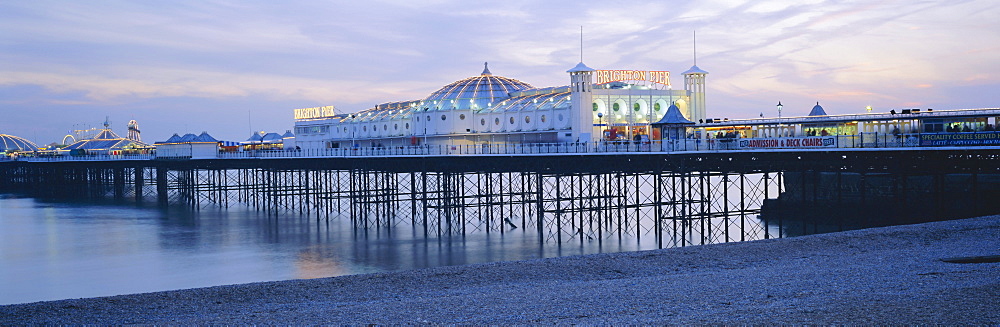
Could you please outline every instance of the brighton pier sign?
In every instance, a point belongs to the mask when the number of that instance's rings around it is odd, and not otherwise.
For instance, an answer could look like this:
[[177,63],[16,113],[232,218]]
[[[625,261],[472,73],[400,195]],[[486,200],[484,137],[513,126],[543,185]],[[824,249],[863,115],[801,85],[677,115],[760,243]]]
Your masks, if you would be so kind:
[[634,81],[645,81],[667,85],[670,85],[669,77],[670,77],[669,71],[652,71],[630,70],[596,70],[595,73],[596,78],[595,83],[600,84],[616,81],[625,81],[629,80]]
[[327,117],[331,117],[335,115],[336,111],[334,106],[325,106],[321,107],[306,108],[298,109],[294,109],[294,115],[295,119],[309,119]]

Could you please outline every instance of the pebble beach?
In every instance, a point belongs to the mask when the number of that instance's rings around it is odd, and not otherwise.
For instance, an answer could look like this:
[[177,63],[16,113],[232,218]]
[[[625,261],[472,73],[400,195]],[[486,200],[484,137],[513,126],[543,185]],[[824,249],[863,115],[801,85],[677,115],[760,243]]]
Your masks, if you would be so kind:
[[304,280],[291,280],[96,298],[64,300],[0,306],[0,325],[77,324],[303,324],[374,325],[423,324],[433,325],[674,324],[897,324],[1000,325],[1000,226],[1000,215],[976,218],[870,229],[779,239],[635,252],[591,255],[449,267]]

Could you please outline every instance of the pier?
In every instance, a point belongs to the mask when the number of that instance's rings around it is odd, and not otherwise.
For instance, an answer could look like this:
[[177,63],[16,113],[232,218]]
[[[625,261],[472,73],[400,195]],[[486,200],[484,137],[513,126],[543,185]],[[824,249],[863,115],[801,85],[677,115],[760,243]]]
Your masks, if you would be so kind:
[[357,229],[392,229],[404,224],[429,236],[454,235],[477,232],[504,233],[517,229],[536,231],[546,243],[598,241],[614,237],[654,238],[660,247],[753,240],[819,232],[828,228],[843,229],[847,226],[873,226],[1000,213],[1000,208],[984,200],[1000,194],[1000,147],[955,148],[908,148],[686,152],[555,153],[543,154],[316,157],[165,160],[12,161],[0,163],[0,188],[7,192],[18,192],[45,198],[98,200],[188,208],[195,210],[220,209],[242,206],[278,217],[286,213],[309,215],[318,221],[348,218]]

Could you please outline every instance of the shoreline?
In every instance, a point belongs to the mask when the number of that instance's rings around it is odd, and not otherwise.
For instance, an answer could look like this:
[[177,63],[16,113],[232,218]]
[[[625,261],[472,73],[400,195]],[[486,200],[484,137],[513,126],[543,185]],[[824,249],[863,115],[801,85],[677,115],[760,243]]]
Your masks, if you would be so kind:
[[1000,255],[1000,215],[966,219],[877,228],[777,239],[654,250],[477,264],[304,280],[289,280],[95,298],[63,300],[0,306],[0,324],[224,324],[243,323],[266,324],[782,324],[1000,324],[1000,262],[950,263],[941,259]]

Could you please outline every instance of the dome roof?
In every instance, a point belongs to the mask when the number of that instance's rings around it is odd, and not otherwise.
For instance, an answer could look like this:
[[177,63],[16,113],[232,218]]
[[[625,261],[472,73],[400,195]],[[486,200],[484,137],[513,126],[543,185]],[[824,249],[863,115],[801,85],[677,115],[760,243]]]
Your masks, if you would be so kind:
[[486,67],[480,75],[460,80],[447,85],[429,95],[423,102],[422,107],[434,110],[441,110],[486,108],[510,97],[511,92],[534,88],[529,84],[515,79],[493,75]]
[[17,151],[37,151],[37,146],[32,142],[17,136],[10,135],[4,134],[0,134],[0,152]]
[[808,116],[826,116],[827,114],[823,108],[822,105],[821,107],[818,101],[814,107],[813,107]]
[[694,122],[689,120],[683,116],[676,104],[671,104],[667,111],[661,119],[652,125],[678,125],[695,124]]
[[694,65],[690,68],[690,69],[682,73],[683,75],[692,74],[708,74],[708,72],[701,69],[698,66]]
[[579,63],[574,67],[569,70],[567,70],[568,73],[579,72],[588,72],[595,71],[595,70],[587,66],[581,61],[580,63]]

